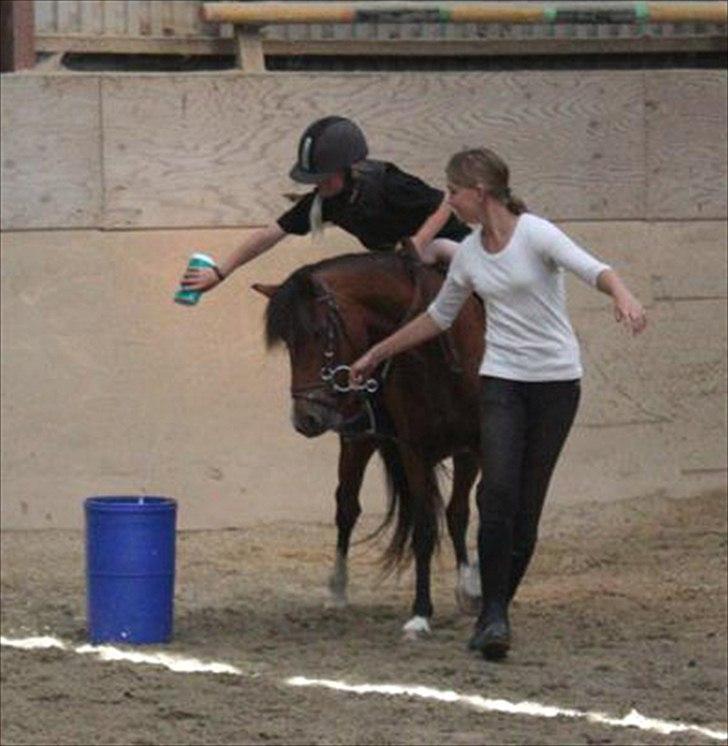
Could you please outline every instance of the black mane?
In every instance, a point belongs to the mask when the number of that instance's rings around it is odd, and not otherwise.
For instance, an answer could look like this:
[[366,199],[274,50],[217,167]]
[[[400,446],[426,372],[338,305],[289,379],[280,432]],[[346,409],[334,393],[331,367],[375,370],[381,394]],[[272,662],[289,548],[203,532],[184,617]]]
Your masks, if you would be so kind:
[[317,327],[312,310],[312,301],[322,296],[324,289],[315,281],[314,274],[323,270],[327,271],[340,269],[360,273],[365,283],[368,267],[387,267],[392,273],[405,271],[412,280],[418,262],[408,254],[400,253],[387,253],[367,254],[359,253],[339,256],[301,267],[288,277],[271,298],[266,309],[266,343],[269,348],[281,342],[286,343],[300,336],[308,336],[314,333]]
[[292,274],[278,289],[269,301],[266,311],[266,341],[268,348],[282,342],[286,343],[302,333],[309,334],[316,330],[310,302],[316,297],[316,289],[311,277],[311,265],[301,268]]

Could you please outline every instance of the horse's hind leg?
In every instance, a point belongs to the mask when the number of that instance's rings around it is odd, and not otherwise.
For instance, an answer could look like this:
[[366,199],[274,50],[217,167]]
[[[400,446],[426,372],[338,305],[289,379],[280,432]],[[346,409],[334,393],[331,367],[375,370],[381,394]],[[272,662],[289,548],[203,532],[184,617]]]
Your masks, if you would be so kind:
[[364,438],[353,440],[340,437],[340,448],[338,470],[339,481],[336,492],[336,514],[337,536],[336,557],[332,573],[328,583],[331,596],[331,604],[337,607],[347,606],[347,558],[352,530],[361,512],[359,496],[365,469],[375,449],[375,444],[372,439]]
[[430,572],[431,560],[438,534],[437,515],[439,507],[440,497],[434,471],[422,458],[404,448],[402,454],[407,481],[413,519],[412,536],[412,546],[415,563],[415,597],[412,609],[413,617],[402,627],[407,639],[416,639],[431,632],[430,622],[433,612],[430,583]]
[[470,511],[469,496],[479,470],[478,460],[475,454],[468,451],[461,451],[453,455],[453,484],[452,495],[446,511],[447,523],[457,562],[457,581],[455,593],[458,605],[462,612],[469,614],[476,614],[480,612],[481,594],[478,568],[470,565],[466,545],[466,535]]
[[430,575],[431,559],[435,544],[437,527],[435,516],[428,515],[429,511],[421,504],[415,508],[417,512],[413,529],[413,546],[415,562],[415,574],[416,578],[415,597],[412,608],[413,616],[403,627],[406,639],[416,639],[423,634],[429,634],[431,630],[429,621],[433,613],[433,608],[430,589]]

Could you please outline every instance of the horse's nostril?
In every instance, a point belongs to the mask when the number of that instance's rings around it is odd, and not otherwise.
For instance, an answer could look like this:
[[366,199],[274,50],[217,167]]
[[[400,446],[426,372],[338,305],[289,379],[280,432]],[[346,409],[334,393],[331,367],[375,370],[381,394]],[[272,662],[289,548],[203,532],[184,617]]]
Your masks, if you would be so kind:
[[325,420],[322,414],[307,407],[295,407],[293,415],[293,423],[296,430],[300,433],[309,437],[321,434],[326,429]]

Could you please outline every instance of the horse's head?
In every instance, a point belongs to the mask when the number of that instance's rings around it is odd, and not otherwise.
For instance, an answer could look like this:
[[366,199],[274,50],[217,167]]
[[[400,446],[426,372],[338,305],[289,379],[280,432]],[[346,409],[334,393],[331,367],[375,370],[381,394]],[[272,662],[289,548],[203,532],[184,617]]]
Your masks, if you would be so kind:
[[351,390],[347,366],[367,349],[369,342],[365,308],[348,302],[339,285],[336,292],[328,285],[326,277],[313,266],[300,269],[279,286],[253,285],[255,289],[269,298],[266,316],[266,336],[269,347],[281,342],[287,346],[291,365],[291,392],[293,400],[292,422],[297,431],[308,437],[315,437],[328,430],[342,431],[362,414],[364,404],[361,391]]

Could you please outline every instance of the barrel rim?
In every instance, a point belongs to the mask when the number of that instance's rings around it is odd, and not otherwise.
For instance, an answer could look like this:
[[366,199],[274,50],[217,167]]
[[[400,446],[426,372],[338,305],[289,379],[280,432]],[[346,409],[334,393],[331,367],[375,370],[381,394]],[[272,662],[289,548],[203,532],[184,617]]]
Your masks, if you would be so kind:
[[[176,510],[178,500],[164,496],[140,495],[100,495],[86,498],[84,505],[86,510],[96,512],[102,511],[109,512],[154,512]],[[143,502],[139,501],[143,498]]]

